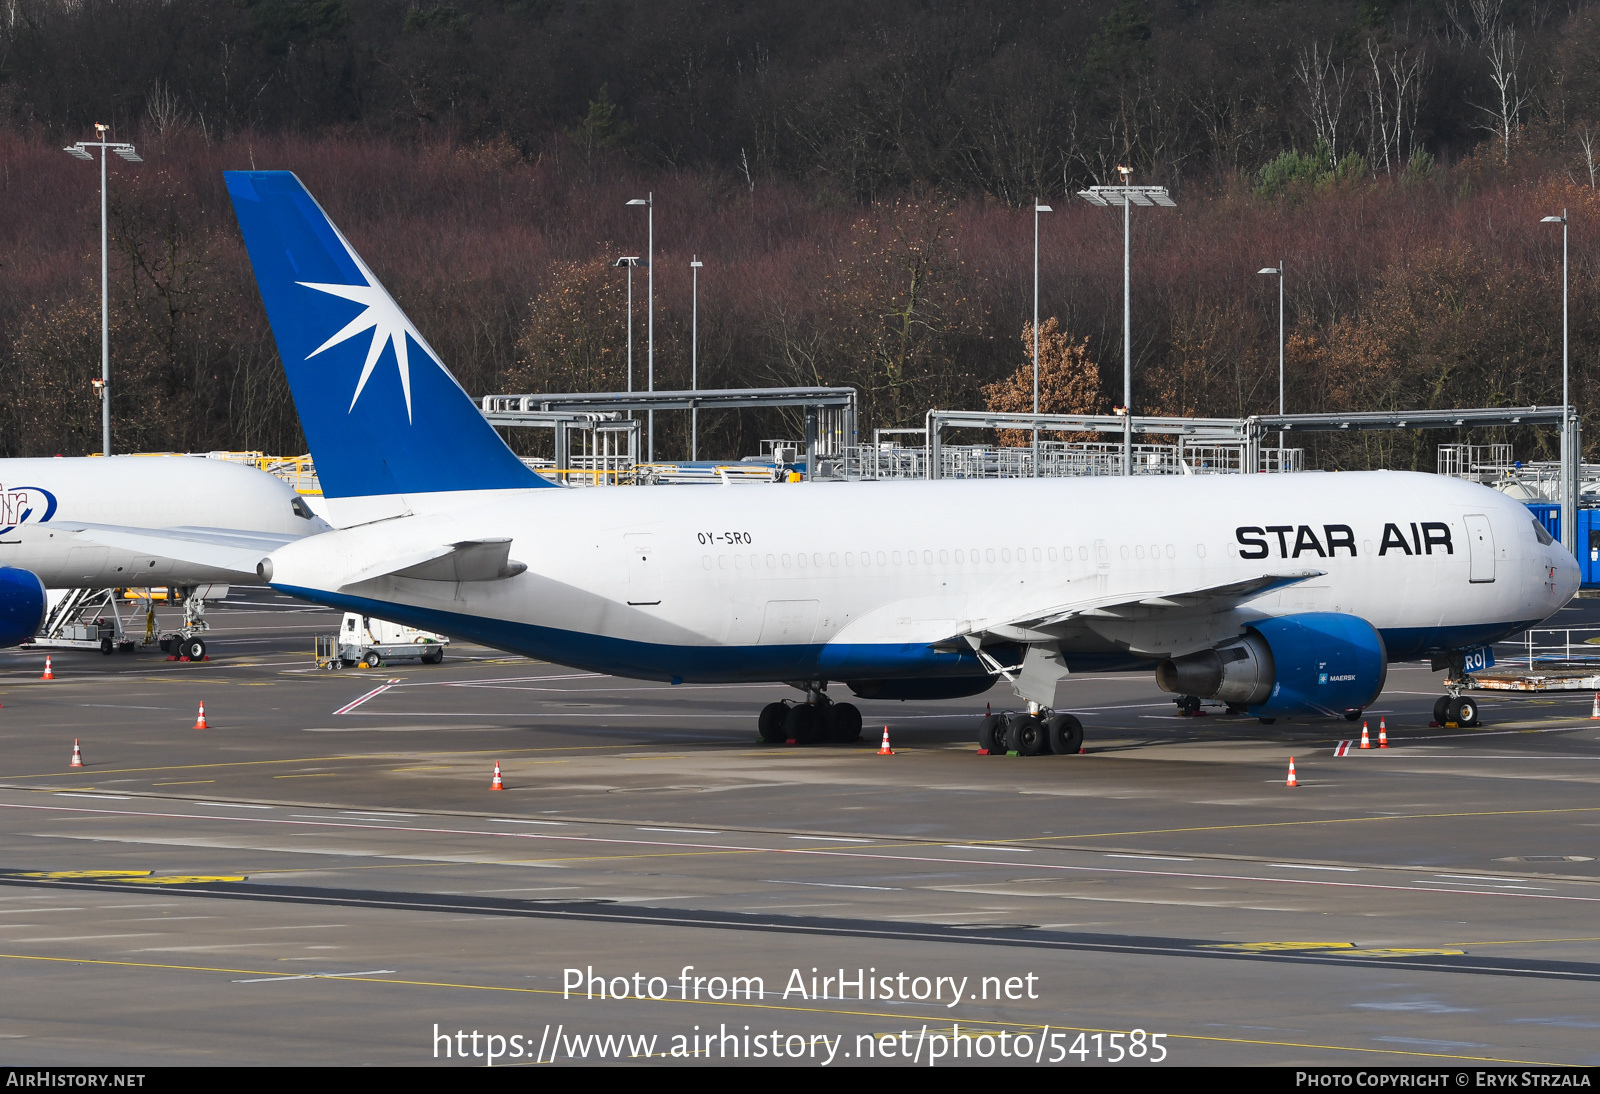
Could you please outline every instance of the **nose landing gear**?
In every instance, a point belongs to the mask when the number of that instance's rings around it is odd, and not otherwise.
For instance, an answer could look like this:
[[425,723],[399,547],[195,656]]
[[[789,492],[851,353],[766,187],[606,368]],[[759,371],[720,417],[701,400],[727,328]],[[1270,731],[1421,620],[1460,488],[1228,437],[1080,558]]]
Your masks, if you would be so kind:
[[1434,721],[1441,726],[1453,723],[1458,727],[1471,728],[1481,725],[1479,705],[1476,699],[1458,694],[1447,694],[1436,701],[1433,711]]

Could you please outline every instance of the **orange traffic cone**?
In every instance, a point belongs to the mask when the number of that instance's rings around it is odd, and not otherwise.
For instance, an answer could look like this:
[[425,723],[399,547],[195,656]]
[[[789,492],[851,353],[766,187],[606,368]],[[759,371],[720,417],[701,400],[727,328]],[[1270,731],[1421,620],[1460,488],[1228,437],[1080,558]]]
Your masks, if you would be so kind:
[[[43,674],[40,679],[44,681],[50,681],[54,679],[52,669],[51,657],[47,653],[46,663]],[[1597,693],[1597,712],[1600,712],[1600,693]]]
[[496,791],[505,790],[500,765],[498,759],[495,763],[494,771],[490,791]]
[[73,749],[69,766],[80,768],[85,766],[82,759],[81,752],[78,739],[75,738]]
[[1380,718],[1379,745],[1380,748],[1387,748],[1386,722],[1386,718]]
[[204,730],[208,729],[205,715],[204,704],[201,700],[199,707],[197,721],[193,728],[196,730]]
[[895,755],[890,746],[889,733],[887,725],[884,726],[881,746],[878,755]]
[[1368,749],[1371,747],[1368,730],[1368,725],[1366,721],[1363,722],[1360,744],[1360,749]]
[[1294,758],[1290,757],[1286,786],[1292,788],[1298,786],[1296,775]]
[[[1594,701],[1593,710],[1591,716],[1591,720],[1600,720],[1600,692],[1596,692],[1594,696]],[[47,667],[48,665],[48,657],[47,659]]]

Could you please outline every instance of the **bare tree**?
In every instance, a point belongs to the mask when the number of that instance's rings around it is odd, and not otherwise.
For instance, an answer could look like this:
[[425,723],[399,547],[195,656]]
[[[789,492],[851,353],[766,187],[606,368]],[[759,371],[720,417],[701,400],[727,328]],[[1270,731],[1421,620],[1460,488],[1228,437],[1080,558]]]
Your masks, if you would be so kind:
[[185,113],[182,109],[177,96],[172,90],[171,85],[156,79],[146,99],[146,113],[155,128],[157,138],[163,140],[173,131],[185,123]]
[[1352,81],[1352,73],[1344,62],[1334,64],[1331,46],[1325,51],[1314,41],[1309,51],[1301,48],[1293,71],[1304,87],[1306,95],[1306,108],[1315,139],[1329,149],[1330,167],[1337,166],[1339,159],[1339,130],[1345,114],[1345,100]]
[[1519,79],[1519,72],[1525,49],[1519,45],[1515,28],[1495,28],[1483,44],[1484,54],[1490,68],[1490,80],[1496,96],[1489,107],[1473,104],[1487,119],[1478,126],[1498,136],[1502,143],[1503,160],[1508,163],[1512,133],[1519,128],[1520,115],[1530,100],[1530,95]]
[[1583,151],[1591,189],[1596,189],[1597,165],[1595,150],[1595,132],[1592,125],[1585,123],[1577,131],[1578,142]]
[[1386,173],[1403,168],[1408,161],[1415,141],[1416,124],[1425,70],[1425,57],[1419,50],[1383,49],[1373,37],[1364,42],[1370,71],[1364,89],[1368,101],[1371,161],[1375,170],[1380,164]]

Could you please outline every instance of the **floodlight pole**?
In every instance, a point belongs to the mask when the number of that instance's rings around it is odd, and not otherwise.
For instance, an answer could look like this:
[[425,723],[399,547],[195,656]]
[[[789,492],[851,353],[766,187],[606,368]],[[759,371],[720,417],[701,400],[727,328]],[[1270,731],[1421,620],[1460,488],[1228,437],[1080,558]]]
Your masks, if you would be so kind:
[[1123,202],[1124,212],[1124,413],[1124,443],[1123,476],[1132,475],[1131,450],[1132,445],[1131,368],[1131,203],[1125,197]]
[[[698,271],[703,265],[695,254],[690,264],[692,279],[692,326],[691,349],[691,391],[697,391],[698,321]],[[691,462],[697,461],[697,423],[698,407],[694,405],[691,409]]]
[[[632,206],[643,206],[647,207],[648,245],[646,261],[647,272],[647,390],[653,392],[653,361],[654,357],[653,326],[654,304],[653,279],[653,191],[644,199],[631,199],[626,204]],[[647,462],[653,462],[653,440],[654,408],[647,410]]]
[[[100,160],[100,238],[101,248],[102,362],[101,392],[102,414],[102,454],[108,458],[112,453],[111,432],[109,367],[109,307],[108,250],[107,157],[109,153],[102,142]],[[96,128],[103,141],[105,135],[103,126],[97,124]]]
[[[1280,418],[1285,414],[1285,367],[1284,314],[1284,263],[1281,258],[1277,267],[1258,270],[1258,274],[1267,275],[1277,275],[1279,282],[1279,407]],[[1284,431],[1279,431],[1279,470],[1282,470],[1282,453],[1285,441]]]
[[109,288],[108,263],[107,156],[113,152],[129,162],[142,162],[133,145],[125,142],[110,142],[106,138],[110,125],[95,122],[94,127],[100,140],[79,142],[63,150],[75,157],[92,162],[94,157],[88,152],[89,148],[100,148],[100,233],[101,253],[102,373],[99,385],[102,408],[102,455],[111,456],[110,380],[109,373]]
[[1078,192],[1080,197],[1097,206],[1120,205],[1124,208],[1124,422],[1123,475],[1132,475],[1131,350],[1131,204],[1175,206],[1166,187],[1127,185],[1132,169],[1119,166],[1118,170],[1125,183],[1119,186],[1096,186]]
[[1569,382],[1568,238],[1569,222],[1568,210],[1564,208],[1560,217],[1550,216],[1542,218],[1541,223],[1558,223],[1562,224],[1563,252],[1562,301],[1563,305],[1563,356],[1562,361],[1563,399],[1562,430],[1560,436],[1560,459],[1562,471],[1560,481],[1561,530],[1563,546],[1576,553],[1578,548],[1576,522],[1579,473],[1577,468],[1581,463],[1581,451],[1572,451],[1570,441],[1573,431],[1569,419],[1572,415]]
[[[1053,211],[1050,206],[1041,204],[1036,197],[1034,209],[1033,316],[1033,389],[1032,412],[1036,415],[1040,413],[1039,330],[1039,214]],[[1039,432],[1036,425],[1032,432],[1032,474],[1036,479],[1039,475]]]

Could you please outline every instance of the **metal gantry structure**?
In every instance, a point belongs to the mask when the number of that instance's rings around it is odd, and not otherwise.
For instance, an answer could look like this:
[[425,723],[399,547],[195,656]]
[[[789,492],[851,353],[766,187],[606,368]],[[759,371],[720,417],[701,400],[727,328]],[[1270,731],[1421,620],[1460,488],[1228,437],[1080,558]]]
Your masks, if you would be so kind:
[[549,426],[551,414],[620,413],[642,411],[771,408],[793,408],[803,410],[807,477],[816,477],[819,460],[836,448],[854,443],[858,421],[856,389],[850,387],[797,387],[679,390],[618,393],[547,393],[488,395],[479,403],[486,419],[495,426]]

